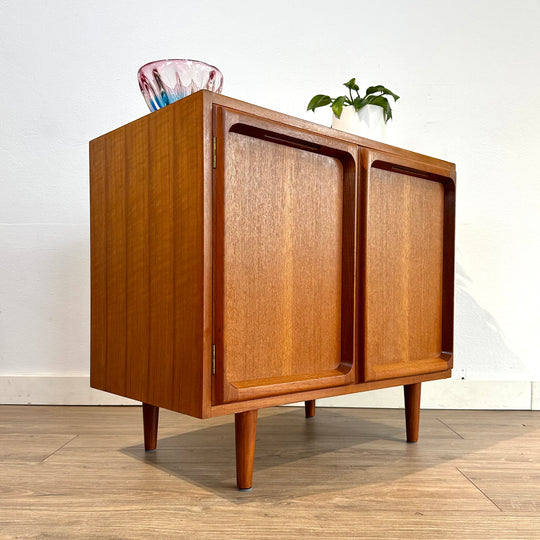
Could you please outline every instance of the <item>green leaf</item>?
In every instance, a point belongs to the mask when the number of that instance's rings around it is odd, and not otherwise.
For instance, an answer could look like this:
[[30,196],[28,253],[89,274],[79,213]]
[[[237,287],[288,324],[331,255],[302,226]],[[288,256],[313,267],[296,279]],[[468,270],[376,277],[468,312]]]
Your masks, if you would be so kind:
[[359,97],[355,98],[352,104],[354,107],[356,112],[358,112],[361,108],[367,104],[366,102],[367,96],[363,98]]
[[366,91],[366,95],[370,95],[377,92],[381,92],[382,94],[380,95],[389,95],[393,97],[396,102],[399,98],[400,97],[382,85],[375,85],[377,86],[372,86],[367,89]]
[[345,101],[347,100],[346,96],[341,96],[337,98],[333,102],[332,106],[332,110],[334,114],[335,114],[337,118],[340,118],[341,116]]
[[355,82],[355,78],[352,78],[351,80],[345,83],[343,83],[344,85],[345,86],[351,90],[359,91],[359,87]]
[[[354,77],[344,84],[349,90],[349,95],[332,98],[327,95],[320,94],[313,97],[309,103],[307,109],[314,111],[316,108],[331,105],[332,111],[340,119],[344,106],[350,105],[354,107],[356,112],[366,105],[371,104],[379,106],[383,108],[385,122],[392,118],[392,111],[388,99],[384,96],[391,96],[396,102],[400,97],[382,85],[369,86],[366,91],[366,95],[362,98],[358,93],[359,88]],[[352,93],[353,89],[357,93],[357,97],[353,98]]]
[[314,96],[310,101],[307,108],[308,112],[310,110],[314,111],[316,108],[328,105],[332,102],[332,98],[326,95],[319,94],[319,95]]
[[378,85],[374,86],[370,86],[366,91],[366,95],[369,95],[378,92],[383,92],[385,89],[385,87],[381,85]]

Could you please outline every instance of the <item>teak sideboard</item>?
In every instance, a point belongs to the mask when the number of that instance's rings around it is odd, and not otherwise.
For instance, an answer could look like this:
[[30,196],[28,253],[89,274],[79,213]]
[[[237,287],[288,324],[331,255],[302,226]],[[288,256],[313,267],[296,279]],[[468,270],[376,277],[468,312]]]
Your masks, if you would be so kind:
[[455,166],[450,163],[355,136],[203,90],[90,142],[91,259],[91,386],[143,402],[145,449],[156,448],[159,407],[202,418],[235,413],[237,487],[251,489],[258,408],[305,401],[307,418],[315,415],[315,399],[393,386],[404,386],[407,441],[417,441],[421,382],[449,377],[452,365],[454,265]]

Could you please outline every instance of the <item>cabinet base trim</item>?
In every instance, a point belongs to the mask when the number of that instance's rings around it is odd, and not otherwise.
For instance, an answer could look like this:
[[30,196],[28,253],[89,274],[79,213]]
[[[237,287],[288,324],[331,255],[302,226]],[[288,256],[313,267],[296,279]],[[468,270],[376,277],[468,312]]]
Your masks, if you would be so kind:
[[210,410],[210,416],[212,417],[250,410],[285,404],[295,402],[306,401],[340,395],[379,389],[447,378],[451,375],[451,370],[446,370],[441,372],[398,378],[394,379],[369,382],[308,391],[270,397],[212,406]]

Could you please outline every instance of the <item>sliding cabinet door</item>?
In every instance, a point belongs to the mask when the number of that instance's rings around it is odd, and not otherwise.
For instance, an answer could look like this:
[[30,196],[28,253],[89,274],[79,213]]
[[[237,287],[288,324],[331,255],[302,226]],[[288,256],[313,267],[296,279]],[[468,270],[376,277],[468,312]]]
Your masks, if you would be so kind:
[[455,187],[453,173],[427,163],[394,158],[385,154],[362,150],[363,159],[364,219],[364,275],[363,292],[365,309],[364,314],[364,380],[368,381],[447,370],[451,367],[453,323],[454,225]]
[[214,206],[214,340],[216,351],[216,374],[214,378],[214,403],[220,403],[346,384],[354,381],[356,211],[357,147],[340,141],[312,134],[282,124],[216,107],[215,112],[216,158]]

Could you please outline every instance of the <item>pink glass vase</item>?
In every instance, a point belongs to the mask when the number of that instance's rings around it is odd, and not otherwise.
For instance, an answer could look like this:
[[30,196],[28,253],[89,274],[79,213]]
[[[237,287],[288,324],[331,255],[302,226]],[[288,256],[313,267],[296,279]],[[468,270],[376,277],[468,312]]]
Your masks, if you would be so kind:
[[221,93],[223,85],[223,76],[219,69],[215,67],[200,61],[185,59],[169,59],[150,62],[142,66],[138,71],[139,87],[150,110],[154,111],[202,89],[206,89],[214,92]]

